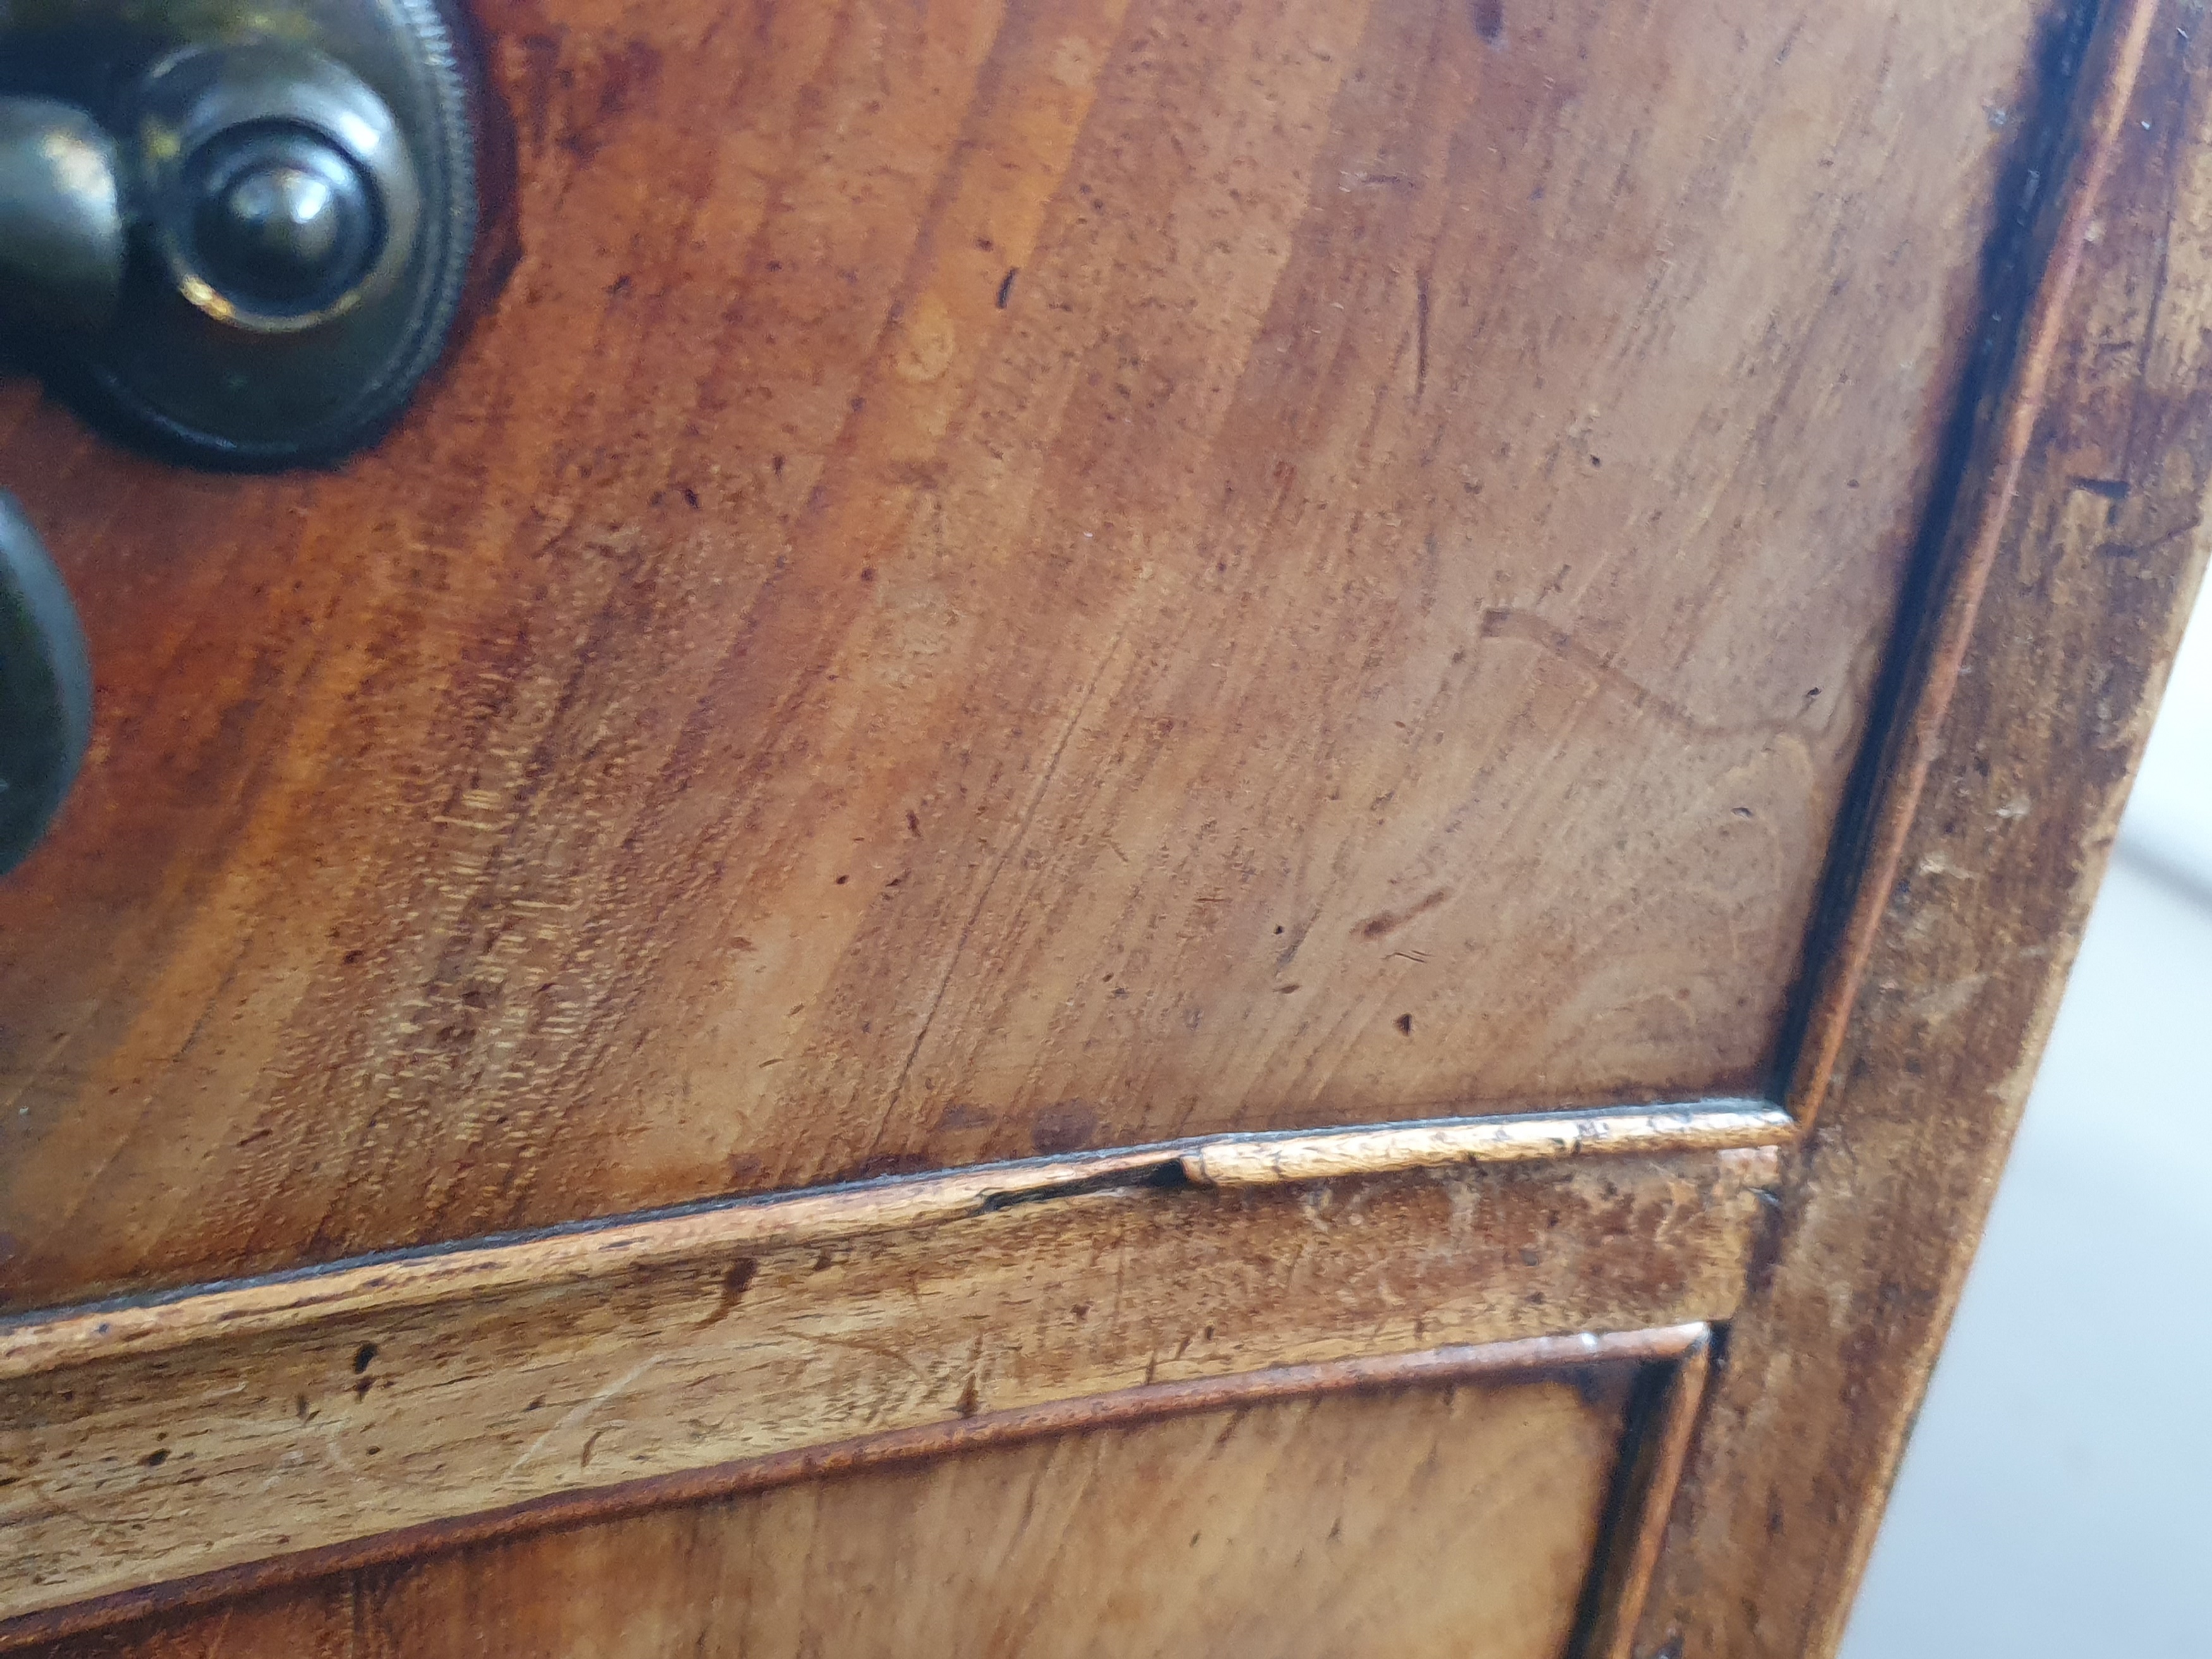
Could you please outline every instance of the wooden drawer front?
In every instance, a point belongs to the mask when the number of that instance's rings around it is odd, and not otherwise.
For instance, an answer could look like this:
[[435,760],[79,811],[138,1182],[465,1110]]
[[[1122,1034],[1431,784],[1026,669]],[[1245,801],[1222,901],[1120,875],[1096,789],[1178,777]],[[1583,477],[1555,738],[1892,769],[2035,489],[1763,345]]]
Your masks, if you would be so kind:
[[149,1308],[100,1310],[0,1334],[0,1646],[22,1629],[115,1618],[118,1597],[199,1598],[277,1559],[328,1569],[529,1515],[597,1514],[637,1487],[699,1495],[873,1437],[942,1438],[975,1420],[1070,1413],[1156,1387],[1212,1390],[1264,1371],[1426,1365],[1422,1353],[1528,1364],[1528,1345],[1579,1360],[1601,1351],[1579,1334],[1700,1329],[1734,1311],[1776,1169],[1772,1154],[1733,1153],[1679,1168],[1638,1160],[1429,1173],[1240,1191],[1139,1186],[1036,1200],[914,1229],[884,1231],[861,1205],[792,1199],[703,1215],[206,1293]]
[[1596,1627],[1608,1581],[1599,1559],[1610,1510],[1638,1508],[1622,1454],[1633,1430],[1652,1431],[1662,1368],[1621,1364],[1285,1398],[1263,1386],[1194,1411],[1170,1395],[1123,1422],[1078,1432],[985,1431],[963,1449],[876,1462],[728,1497],[404,1559],[40,1650],[51,1654],[192,1656],[218,1640],[225,1655],[283,1659],[327,1654],[441,1659],[494,1649],[512,1659],[899,1654],[929,1659],[987,1656],[1374,1656],[1556,1659],[1576,1631]]
[[2212,38],[2188,0],[2080,7],[1259,0],[1233,9],[1073,0],[694,8],[483,0],[491,74],[518,113],[507,284],[404,432],[341,472],[272,482],[180,477],[100,448],[20,385],[0,386],[0,461],[100,604],[105,722],[72,818],[0,896],[0,1650],[88,1654],[1534,1651],[1585,1659],[1831,1651],[2028,1083],[2203,550],[2212,450]]
[[18,1307],[732,1193],[1183,1136],[1699,1094],[1763,1084],[1908,553],[1980,318],[1977,258],[2031,101],[2037,0],[1864,9],[1755,0],[1328,0],[1193,9],[1184,0],[823,4],[483,4],[491,81],[514,118],[513,184],[489,235],[513,271],[403,431],[336,476],[192,477],[103,447],[21,382],[0,390],[0,465],[87,598],[103,709],[90,772],[48,846],[0,892],[0,1298]]

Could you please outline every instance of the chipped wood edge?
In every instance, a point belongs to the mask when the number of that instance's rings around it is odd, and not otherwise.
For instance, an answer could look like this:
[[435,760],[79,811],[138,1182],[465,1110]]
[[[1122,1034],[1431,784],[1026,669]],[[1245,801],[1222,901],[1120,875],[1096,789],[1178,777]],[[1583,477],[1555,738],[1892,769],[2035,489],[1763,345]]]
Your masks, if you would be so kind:
[[[614,1520],[668,1507],[725,1498],[803,1480],[1217,1409],[1358,1392],[1543,1374],[1597,1365],[1698,1361],[1709,1345],[1711,1325],[1692,1322],[1638,1330],[1541,1337],[1444,1347],[1395,1356],[1279,1366],[1221,1377],[1146,1385],[853,1439],[705,1468],[538,1499],[136,1589],[0,1620],[0,1650],[11,1650],[150,1617],[167,1615],[353,1570],[431,1555],[551,1528]],[[1647,1521],[1637,1515],[1639,1542]]]
[[1656,1571],[1680,1478],[1705,1399],[1711,1370],[1711,1329],[1704,1328],[1680,1352],[1656,1413],[1641,1437],[1626,1488],[1626,1498],[1612,1537],[1606,1540],[1596,1619],[1577,1659],[1632,1659],[1635,1634]]
[[1115,1187],[1150,1183],[1255,1187],[1462,1165],[1522,1163],[1575,1157],[1774,1148],[1796,1133],[1790,1116],[1765,1100],[1714,1100],[1687,1104],[1432,1122],[1310,1133],[1214,1139],[1000,1165],[724,1203],[476,1245],[432,1249],[254,1279],[193,1287],[145,1300],[34,1314],[0,1324],[0,1381],[214,1341],[238,1341],[319,1322],[566,1284],[726,1255],[944,1224],[1016,1204]]
[[2014,507],[2049,395],[2051,370],[2067,337],[2069,308],[2161,0],[2124,0],[2090,42],[2079,72],[2094,88],[2090,107],[2070,118],[2058,152],[2060,188],[2044,199],[2059,204],[2055,225],[2047,206],[2027,233],[2027,301],[2009,330],[2017,351],[1983,387],[1978,433],[1965,459],[1966,496],[1954,503],[1934,571],[1937,607],[1927,624],[1901,617],[1896,645],[1909,659],[1888,728],[1869,734],[1869,753],[1879,757],[1854,858],[1850,831],[1838,837],[1845,867],[1830,873],[1848,882],[1846,907],[1838,927],[1815,927],[1808,948],[1819,965],[1802,1035],[1787,1059],[1784,1098],[1802,1128],[1811,1128],[1856,1011],[1930,771],[1949,736],[1946,721],[1989,584],[2010,531]]
[[1524,1162],[1599,1153],[1644,1153],[1741,1149],[1786,1144],[1797,1130],[1790,1114],[1765,1102],[1745,1100],[1650,1109],[1639,1112],[1469,1121],[1372,1130],[1361,1129],[1211,1142],[1182,1156],[1187,1177],[1200,1184],[1231,1187],[1326,1180],[1346,1176],[1470,1164]]

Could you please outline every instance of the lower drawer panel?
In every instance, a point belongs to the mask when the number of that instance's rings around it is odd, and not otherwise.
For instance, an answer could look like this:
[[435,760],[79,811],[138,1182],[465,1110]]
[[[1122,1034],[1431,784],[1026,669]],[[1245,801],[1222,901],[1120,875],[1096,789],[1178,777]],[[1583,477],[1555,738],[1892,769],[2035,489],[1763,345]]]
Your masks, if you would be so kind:
[[1556,1659],[1591,1621],[1620,1540],[1607,1521],[1638,1508],[1635,1451],[1662,1431],[1674,1364],[1627,1359],[1515,1371],[1436,1366],[1410,1380],[1316,1378],[1306,1392],[1282,1393],[1280,1379],[1200,1395],[1166,1388],[1122,1402],[1116,1420],[981,1424],[933,1450],[919,1444],[775,1485],[420,1554],[88,1634],[45,1652],[172,1659],[220,1650],[228,1659],[332,1655],[441,1659],[495,1650],[511,1659],[898,1654],[917,1659],[1019,1656],[1389,1655]]

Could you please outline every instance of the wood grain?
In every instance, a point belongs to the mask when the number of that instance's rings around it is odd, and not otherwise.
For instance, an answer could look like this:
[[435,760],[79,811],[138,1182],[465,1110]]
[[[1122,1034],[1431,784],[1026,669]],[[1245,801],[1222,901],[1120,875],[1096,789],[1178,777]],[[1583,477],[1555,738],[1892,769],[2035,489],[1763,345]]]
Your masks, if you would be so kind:
[[[1984,580],[1952,590],[1968,635],[1964,670],[1943,698],[1923,700],[1930,765],[1909,801],[1894,878],[1879,874],[1880,920],[1812,1133],[1781,1194],[1779,1225],[1736,1322],[1639,1637],[1641,1655],[1824,1656],[1834,1650],[1911,1421],[1956,1301],[2096,887],[2206,553],[2201,526],[2212,472],[2212,37],[2200,4],[2144,2],[2109,9],[2106,52],[2083,95],[2092,141],[2072,186],[2105,171],[2086,214],[2070,220],[2071,286],[2041,310],[2048,376]],[[2094,129],[2112,115],[2108,153],[2094,155]],[[2002,430],[2014,410],[2001,400],[1990,422]],[[2139,73],[2127,74],[2129,47],[2144,50]]]
[[329,477],[194,478],[106,450],[21,384],[0,388],[0,463],[87,600],[103,710],[88,775],[53,841],[0,891],[0,1294],[18,1309],[732,1194],[1177,1137],[1757,1091],[1771,1067],[1823,859],[1979,304],[1975,264],[2025,88],[2041,0],[1875,5],[1620,0],[1281,0],[1197,10],[1176,0],[623,5],[605,0],[483,0],[487,63],[515,118],[517,191],[494,215],[518,263],[448,372],[382,450]]
[[[188,1618],[196,1608],[229,1607],[274,1588],[339,1578],[365,1567],[410,1563],[459,1548],[766,1490],[801,1480],[962,1455],[982,1449],[1182,1413],[1345,1393],[1506,1377],[1527,1380],[1584,1374],[1591,1366],[1641,1366],[1630,1430],[1638,1445],[1650,1431],[1650,1400],[1670,1382],[1711,1328],[1700,1323],[1640,1331],[1532,1339],[1294,1366],[1180,1382],[1158,1382],[1016,1410],[997,1412],[542,1500],[159,1583],[0,1622],[0,1650],[142,1621]],[[1617,1462],[1607,1540],[1619,1528],[1624,1496]]]
[[620,1274],[514,1276],[509,1288],[428,1305],[368,1288],[280,1328],[226,1333],[219,1322],[192,1319],[193,1342],[19,1376],[0,1390],[0,1618],[532,1502],[1150,1384],[1467,1345],[1725,1320],[1741,1291],[1775,1154],[1746,1152],[1421,1172],[1291,1188],[1128,1188],[1043,1199],[905,1233],[665,1255]]
[[0,1381],[76,1365],[143,1357],[209,1340],[231,1343],[370,1310],[386,1313],[520,1291],[540,1291],[656,1267],[691,1266],[762,1250],[814,1246],[935,1224],[1104,1188],[1176,1185],[1247,1187],[1352,1178],[1413,1170],[1504,1164],[1603,1154],[1723,1152],[1723,1168],[1732,1179],[1753,1184],[1771,1178],[1775,1146],[1790,1127],[1786,1114],[1747,1103],[1709,1103],[1704,1109],[1533,1117],[1234,1141],[1044,1159],[717,1205],[437,1251],[382,1257],[142,1299],[0,1321]]
[[1146,1656],[1394,1654],[1553,1659],[1562,1650],[1598,1534],[1638,1368],[1614,1364],[1547,1378],[1473,1381],[1237,1406],[785,1486],[763,1492],[501,1543],[261,1596],[187,1621],[144,1624],[40,1651],[172,1659],[208,1653],[428,1659],[483,1652],[487,1634],[513,1659],[832,1654]]

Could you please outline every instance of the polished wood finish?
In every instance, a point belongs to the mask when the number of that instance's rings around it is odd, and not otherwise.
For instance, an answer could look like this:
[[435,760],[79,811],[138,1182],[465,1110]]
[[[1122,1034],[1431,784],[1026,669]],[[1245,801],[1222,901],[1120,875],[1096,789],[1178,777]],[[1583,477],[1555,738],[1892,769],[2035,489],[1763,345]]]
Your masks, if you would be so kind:
[[251,1292],[216,1292],[166,1306],[186,1337],[88,1359],[82,1344],[54,1344],[46,1365],[0,1388],[0,1618],[569,1494],[605,1503],[605,1488],[1146,1385],[1467,1345],[1725,1320],[1733,1310],[1759,1235],[1773,1152],[1412,1174],[1270,1189],[1127,1188],[1040,1198],[967,1220],[888,1234],[797,1229],[778,1240],[737,1211],[720,1234],[695,1217],[664,1247],[640,1239],[580,1263],[569,1238],[507,1248],[520,1258],[456,1280],[357,1273],[327,1294],[308,1279],[283,1321]]
[[753,1494],[490,1545],[260,1597],[179,1625],[154,1624],[40,1650],[47,1654],[193,1659],[210,1652],[434,1659],[494,1650],[514,1659],[895,1653],[927,1659],[991,1656],[1392,1655],[1557,1659],[1575,1627],[1630,1418],[1636,1366],[1615,1364],[1548,1378],[1497,1379],[1249,1402],[790,1484]]
[[[1352,1630],[1415,1652],[1529,1644],[1589,1659],[1829,1653],[2041,1043],[2191,589],[2212,459],[2212,40],[2193,0],[1820,8],[1733,0],[1144,5],[1115,0],[721,9],[503,1],[485,15],[493,77],[518,112],[514,276],[407,431],[341,475],[272,483],[181,478],[94,449],[21,389],[0,388],[0,450],[86,583],[108,532],[100,763],[54,845],[0,895],[0,1297],[35,1311],[0,1329],[0,1642],[121,1653],[672,1650],[994,1640],[1024,1651],[1298,1650]],[[1477,1373],[1580,1352],[1632,1359],[1578,1393]],[[781,1194],[503,1241],[480,1233],[716,1194]],[[109,1304],[88,1297],[263,1268],[284,1274]],[[365,1248],[459,1238],[462,1248],[317,1267]]]
[[0,1299],[18,1309],[711,1196],[1183,1136],[1759,1090],[1775,1065],[1820,870],[1982,304],[1976,260],[2031,94],[2039,0],[1864,7],[1756,0],[1286,0],[1195,9],[1180,0],[625,6],[602,0],[485,0],[485,56],[519,151],[490,241],[516,262],[404,431],[331,477],[200,478],[117,455],[19,383],[0,390],[0,463],[87,599],[103,709],[88,774],[51,843],[0,892]]
[[[1779,1198],[1779,1225],[1735,1327],[1640,1636],[1641,1652],[1674,1655],[1824,1655],[1834,1650],[1911,1424],[1960,1292],[2206,556],[2201,525],[2212,468],[2212,36],[2196,4],[2142,0],[2107,9],[2106,46],[2085,86],[2089,143],[2072,170],[2053,267],[2067,279],[2032,315],[2021,380],[1990,414],[1991,459],[1976,481],[2002,498],[1966,501],[1961,526],[1993,519],[1987,569],[1955,571],[1942,629],[1965,631],[1961,674],[1918,689],[1899,752],[1925,746],[1925,781],[1893,771],[1886,812],[1903,823],[1897,855],[1866,892],[1875,917],[1863,987],[1849,1010],[1813,1130]],[[2030,375],[2045,382],[2032,408],[2020,406]],[[2016,470],[2002,455],[2009,434],[2021,439]]]

